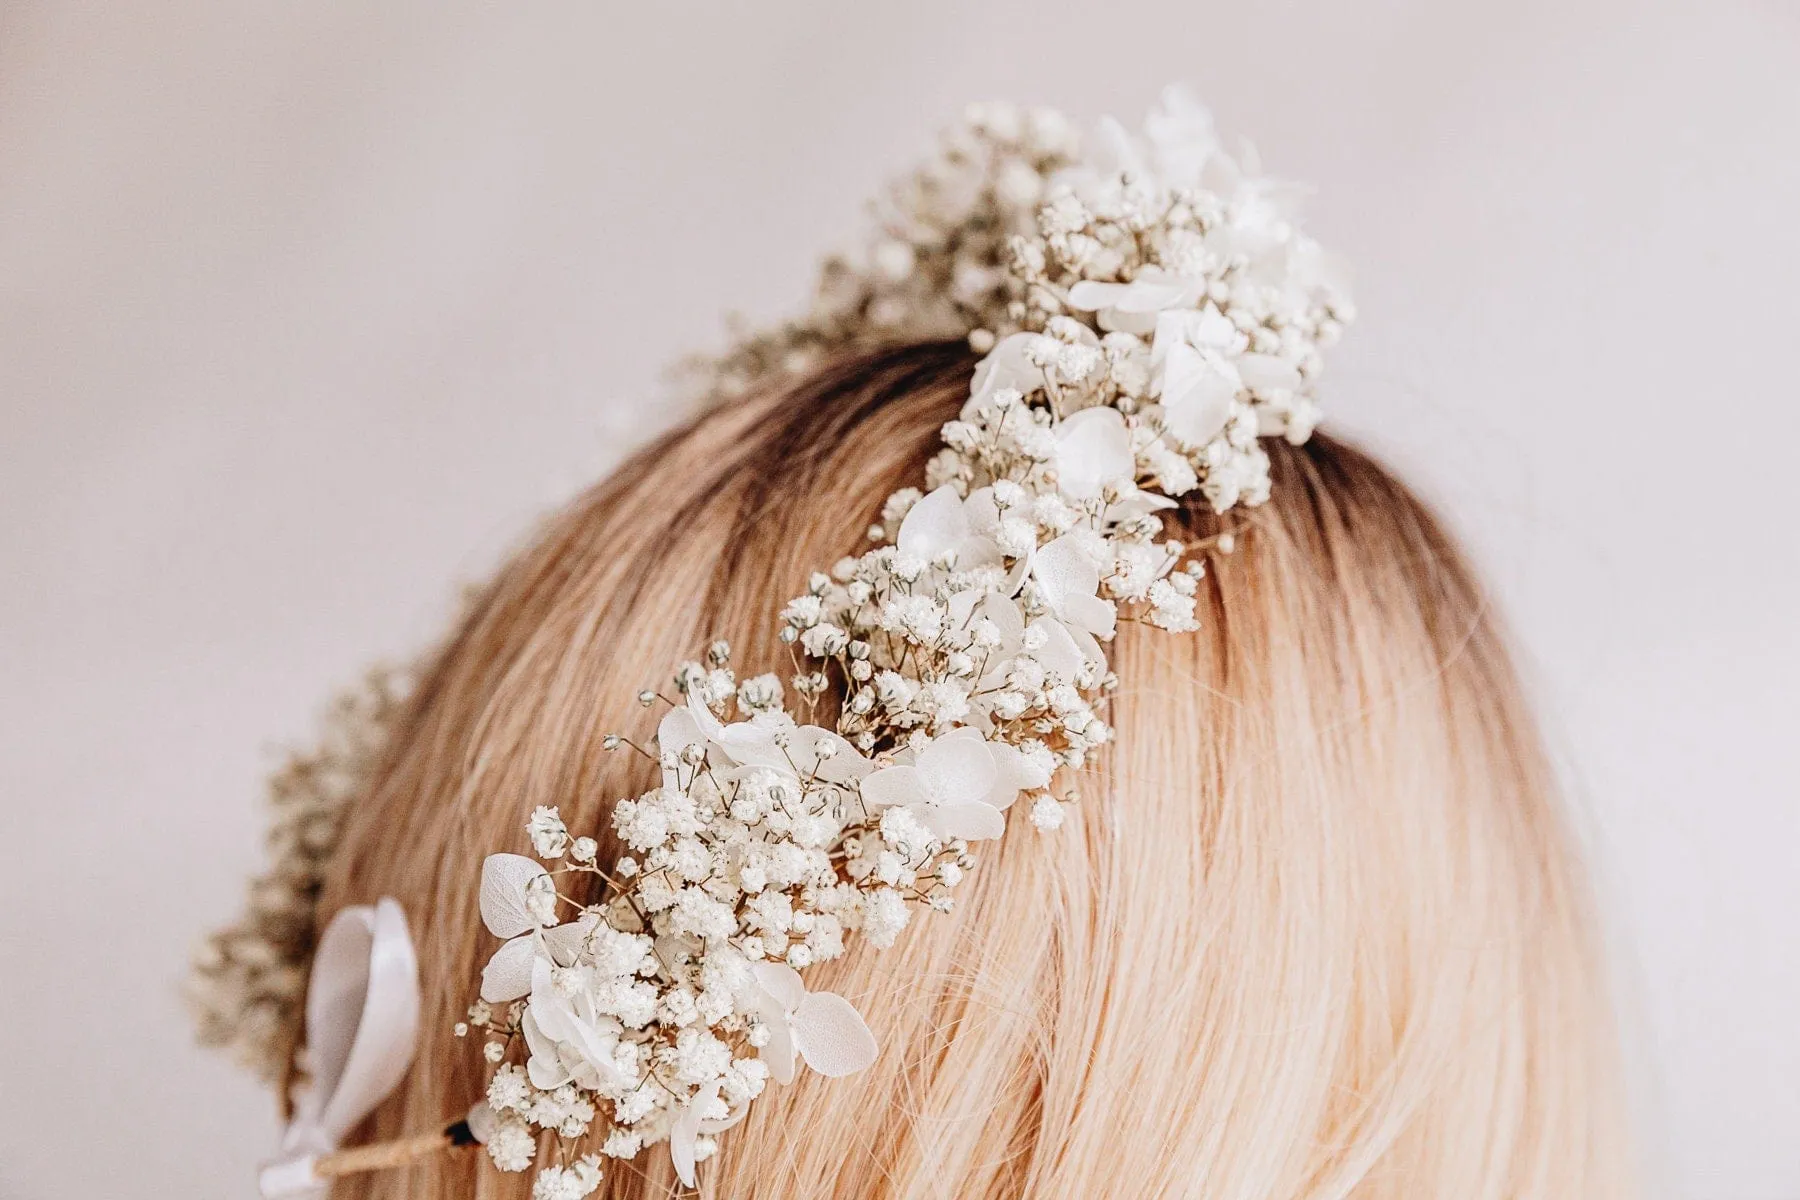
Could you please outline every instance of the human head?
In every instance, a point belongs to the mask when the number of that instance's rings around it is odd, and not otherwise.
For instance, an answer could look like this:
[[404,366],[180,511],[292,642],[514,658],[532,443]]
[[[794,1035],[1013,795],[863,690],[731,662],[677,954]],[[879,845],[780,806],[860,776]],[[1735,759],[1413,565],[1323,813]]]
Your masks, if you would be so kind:
[[[884,1047],[874,1068],[846,1080],[808,1075],[765,1096],[702,1173],[702,1194],[724,1197],[1025,1196],[1607,1196],[1624,1188],[1609,1024],[1583,883],[1493,612],[1449,538],[1420,502],[1368,457],[1326,436],[1300,446],[1274,443],[1272,500],[1222,517],[1190,503],[1171,532],[1194,543],[1229,529],[1236,549],[1209,555],[1197,633],[1171,637],[1124,625],[1110,651],[1123,685],[1110,701],[1116,740],[1083,772],[1070,822],[1054,837],[1017,822],[983,853],[955,912],[913,922],[890,951],[858,947],[808,978],[855,1001]],[[411,913],[427,1000],[413,1071],[365,1132],[372,1139],[439,1127],[481,1095],[482,1063],[451,1031],[494,944],[475,918],[477,865],[490,849],[524,849],[523,819],[538,805],[557,805],[572,830],[605,835],[611,805],[651,784],[651,764],[602,747],[619,722],[640,691],[716,636],[731,641],[744,675],[786,664],[771,616],[817,566],[852,552],[889,493],[915,480],[966,395],[974,358],[962,345],[931,343],[841,358],[797,380],[774,382],[671,433],[562,512],[488,586],[422,677],[326,868],[320,913],[391,894]],[[466,1153],[339,1183],[337,1196],[522,1196],[529,1185]],[[664,1196],[674,1183],[666,1158],[610,1165],[601,1196]]]

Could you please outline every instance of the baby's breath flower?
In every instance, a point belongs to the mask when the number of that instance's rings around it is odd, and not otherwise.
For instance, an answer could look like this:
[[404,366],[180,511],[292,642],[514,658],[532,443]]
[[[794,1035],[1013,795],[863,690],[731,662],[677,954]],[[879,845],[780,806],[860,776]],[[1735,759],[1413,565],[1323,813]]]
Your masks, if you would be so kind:
[[552,859],[562,856],[570,841],[569,835],[556,807],[539,806],[534,811],[528,823],[528,832],[539,858]]

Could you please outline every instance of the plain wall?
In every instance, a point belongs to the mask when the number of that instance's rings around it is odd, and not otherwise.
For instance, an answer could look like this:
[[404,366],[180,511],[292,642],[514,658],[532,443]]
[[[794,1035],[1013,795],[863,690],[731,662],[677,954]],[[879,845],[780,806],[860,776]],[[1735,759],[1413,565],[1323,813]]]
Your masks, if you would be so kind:
[[1357,267],[1361,320],[1332,359],[1324,397],[1334,423],[1381,449],[1455,516],[1511,617],[1591,841],[1616,944],[1652,1176],[1664,1194],[1707,1200],[1800,1198],[1800,784],[1795,781],[1800,592],[1794,352],[1800,281],[1800,16],[1791,2],[1168,2],[639,4],[45,3],[0,2],[0,973],[12,1016],[0,1064],[0,1197],[241,1197],[277,1134],[272,1100],[223,1062],[193,1049],[176,990],[190,942],[236,912],[244,879],[261,864],[259,784],[279,745],[303,741],[325,696],[376,657],[405,655],[441,628],[459,582],[480,577],[545,512],[669,418],[659,371],[684,350],[719,344],[725,309],[773,316],[802,302],[817,254],[858,227],[862,202],[970,98],[1007,97],[1135,119],[1165,80],[1189,80],[1275,172],[1316,182],[1313,228]]

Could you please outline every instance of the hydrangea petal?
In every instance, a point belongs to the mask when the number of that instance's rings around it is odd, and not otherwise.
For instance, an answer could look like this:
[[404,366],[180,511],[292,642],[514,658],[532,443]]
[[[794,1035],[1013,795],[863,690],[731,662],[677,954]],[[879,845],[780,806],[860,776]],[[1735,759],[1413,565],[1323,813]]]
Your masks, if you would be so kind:
[[1005,828],[1005,818],[1001,810],[983,800],[975,800],[955,803],[917,806],[913,810],[936,837],[944,841],[959,838],[969,841],[993,839],[1003,835]]
[[1043,370],[1031,362],[1028,353],[1039,335],[1028,332],[1018,332],[1001,339],[976,367],[971,383],[971,398],[963,411],[964,419],[968,419],[979,405],[999,389],[1014,389],[1026,395],[1043,387],[1045,382]]
[[903,519],[896,538],[896,544],[901,553],[929,560],[957,547],[973,533],[968,516],[964,511],[963,500],[952,485],[945,484],[931,492],[914,504]]
[[1210,441],[1223,430],[1230,417],[1239,382],[1223,365],[1184,342],[1171,348],[1166,361],[1162,400],[1165,429],[1177,440],[1188,446],[1200,446]]
[[531,914],[526,902],[527,889],[533,880],[548,874],[545,868],[535,860],[516,854],[500,853],[490,855],[484,860],[480,889],[480,910],[485,926],[498,938],[513,938],[537,927],[538,923]]
[[963,727],[934,740],[920,752],[917,767],[926,794],[936,804],[953,804],[984,798],[992,789],[997,774],[993,756],[986,741],[978,731]]
[[[1032,623],[1034,628],[1042,628],[1046,635],[1045,645],[1034,655],[1047,671],[1067,680],[1074,679],[1090,656],[1068,627],[1055,618],[1040,618]],[[1099,650],[1091,636],[1084,633],[1088,644]]]
[[1111,407],[1092,407],[1063,419],[1056,428],[1056,470],[1060,489],[1075,500],[1088,499],[1099,495],[1107,483],[1131,480],[1135,467],[1130,431],[1118,410]]
[[757,984],[783,1014],[791,1012],[803,1001],[807,993],[800,973],[785,964],[764,961],[752,964],[751,969]]
[[1302,381],[1298,370],[1284,359],[1271,355],[1247,352],[1236,360],[1236,366],[1245,385],[1261,394],[1298,391]]
[[1005,810],[1016,800],[1019,791],[1044,787],[1050,782],[1050,773],[1017,747],[1006,743],[993,743],[991,748],[998,770],[995,784],[987,799],[987,803],[998,809]]
[[508,940],[495,952],[483,969],[481,977],[480,998],[489,1003],[503,1003],[523,997],[531,990],[532,968],[537,949],[531,936],[527,934]]
[[662,719],[658,726],[657,741],[659,750],[664,753],[678,753],[690,745],[703,745],[707,738],[691,707],[671,709]]
[[913,804],[926,798],[925,784],[917,768],[909,764],[877,769],[861,781],[860,788],[864,803],[871,808]]
[[722,1085],[716,1080],[701,1087],[672,1124],[669,1138],[671,1157],[679,1179],[688,1189],[696,1186],[695,1165],[696,1142],[700,1132],[704,1113],[718,1097]]
[[849,1002],[835,993],[808,993],[795,1011],[792,1023],[794,1045],[809,1067],[820,1074],[835,1078],[857,1073],[873,1064],[879,1054],[878,1044],[863,1018]]
[[[1112,624],[1107,618],[1098,616],[1095,610],[1080,603],[1083,599],[1094,600],[1100,581],[1099,570],[1076,535],[1066,534],[1038,550],[1034,560],[1033,573],[1049,607],[1065,623],[1094,632],[1109,632]],[[1076,616],[1078,612],[1088,618],[1103,621],[1105,628],[1097,628]]]
[[552,1090],[570,1081],[573,1076],[557,1042],[545,1035],[531,1013],[527,1011],[521,1023],[530,1054],[527,1063],[527,1074],[533,1086],[543,1090]]

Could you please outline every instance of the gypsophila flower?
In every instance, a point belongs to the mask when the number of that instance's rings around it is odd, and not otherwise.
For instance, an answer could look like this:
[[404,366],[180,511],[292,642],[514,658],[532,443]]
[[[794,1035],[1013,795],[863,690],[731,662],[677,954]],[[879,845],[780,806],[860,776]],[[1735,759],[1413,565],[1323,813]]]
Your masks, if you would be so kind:
[[496,1167],[504,1172],[519,1172],[529,1169],[535,1157],[536,1141],[524,1120],[504,1113],[494,1127],[485,1146]]
[[528,833],[533,843],[535,851],[540,858],[551,859],[561,857],[569,843],[569,835],[556,807],[539,806],[534,811],[528,823]]
[[540,1171],[533,1182],[532,1200],[582,1200],[596,1190],[602,1178],[597,1156],[588,1155],[568,1167],[552,1166]]

